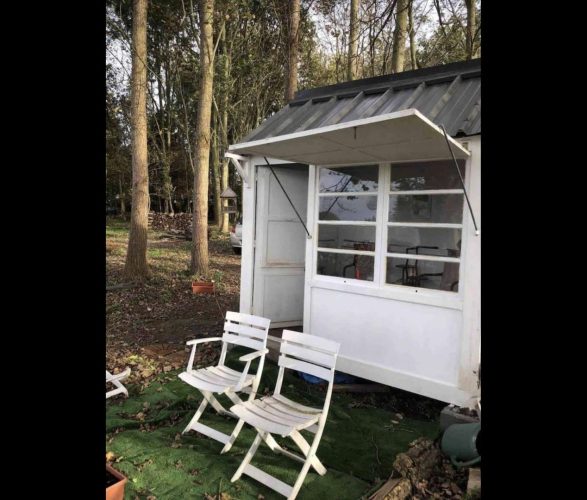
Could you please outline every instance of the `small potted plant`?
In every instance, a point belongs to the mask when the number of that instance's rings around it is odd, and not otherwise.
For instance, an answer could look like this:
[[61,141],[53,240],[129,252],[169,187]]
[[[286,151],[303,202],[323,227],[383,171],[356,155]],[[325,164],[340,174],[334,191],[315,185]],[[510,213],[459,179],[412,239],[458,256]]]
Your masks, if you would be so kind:
[[127,482],[127,478],[122,474],[113,468],[106,462],[106,500],[123,500],[124,494],[125,486]]
[[204,277],[196,276],[192,281],[192,288],[193,294],[209,294],[214,293],[215,288],[214,287],[214,280],[209,280]]

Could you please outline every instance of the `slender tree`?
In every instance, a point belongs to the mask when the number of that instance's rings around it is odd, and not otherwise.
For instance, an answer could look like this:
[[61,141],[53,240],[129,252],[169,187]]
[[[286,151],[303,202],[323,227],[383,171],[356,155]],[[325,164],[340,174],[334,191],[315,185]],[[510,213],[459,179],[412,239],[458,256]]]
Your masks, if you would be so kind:
[[475,0],[465,0],[465,2],[467,13],[466,38],[466,48],[467,60],[477,57],[477,50],[475,42],[477,28],[476,17],[476,11]]
[[147,18],[148,0],[133,0],[132,38],[131,110],[132,164],[132,204],[130,232],[125,267],[125,273],[128,278],[135,280],[142,280],[150,275],[147,261],[147,234],[149,203],[149,186],[147,136],[147,111],[146,107],[147,89]]
[[[218,121],[220,125],[221,141],[223,153],[228,150],[228,124],[229,102],[232,58],[231,60],[231,45],[227,39],[227,27],[224,20],[224,28],[221,33],[222,55],[222,67],[223,79],[225,86],[221,101],[222,110]],[[229,177],[229,159],[223,156],[221,171],[221,190],[223,191],[228,187]],[[221,213],[219,228],[222,233],[229,233],[229,213]]]
[[191,273],[201,276],[208,276],[209,268],[208,239],[208,199],[209,177],[210,143],[211,133],[210,129],[213,89],[214,67],[213,24],[214,0],[201,0],[199,8],[200,18],[200,87],[196,128],[195,164],[193,198],[193,241],[191,261]]
[[358,53],[357,55],[359,38],[359,18],[360,0],[351,0],[350,11],[350,27],[348,60],[347,73],[347,79],[352,80],[356,79],[358,75]]
[[413,70],[418,69],[416,53],[415,30],[413,16],[413,0],[409,0],[408,19],[409,41],[410,47],[410,51],[411,69]]
[[396,24],[393,37],[391,68],[392,73],[402,72],[404,70],[405,50],[407,36],[408,14],[409,0],[397,0]]
[[288,60],[285,87],[285,100],[288,101],[292,100],[297,89],[297,81],[298,71],[297,67],[298,61],[299,35],[300,7],[300,0],[289,0],[288,32]]

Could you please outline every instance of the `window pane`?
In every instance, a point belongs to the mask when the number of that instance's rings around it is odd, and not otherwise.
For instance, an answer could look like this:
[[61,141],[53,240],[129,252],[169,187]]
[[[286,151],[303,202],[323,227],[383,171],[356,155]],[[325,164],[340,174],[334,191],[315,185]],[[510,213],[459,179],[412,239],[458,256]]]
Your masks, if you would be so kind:
[[[444,161],[420,163],[400,164],[393,164],[391,167],[391,191],[416,190],[447,189],[461,189],[462,187],[453,160],[448,161]],[[457,160],[463,179],[465,178],[465,162],[462,160]]]
[[387,259],[386,283],[422,288],[442,290],[457,292],[459,284],[459,263],[453,263],[408,259],[392,257]]
[[375,251],[375,238],[376,228],[372,226],[360,226],[324,225],[320,224],[318,228],[318,246],[325,248],[349,249]]
[[369,281],[373,281],[374,265],[374,258],[371,256],[340,254],[327,252],[318,252],[317,273],[321,275],[331,276]]
[[378,187],[378,165],[372,166],[361,166],[338,168],[320,168],[319,188],[321,193],[332,192],[354,192],[377,191]]
[[439,195],[390,195],[389,209],[388,218],[389,222],[419,222],[442,223],[462,223],[463,201],[463,194],[441,194]]
[[432,255],[454,257],[460,257],[461,235],[461,229],[433,228],[401,227],[393,226],[388,228],[388,246],[387,251],[395,253],[413,253],[423,255]]
[[319,212],[319,220],[363,221],[376,221],[377,201],[377,195],[372,196],[359,196],[320,197]]

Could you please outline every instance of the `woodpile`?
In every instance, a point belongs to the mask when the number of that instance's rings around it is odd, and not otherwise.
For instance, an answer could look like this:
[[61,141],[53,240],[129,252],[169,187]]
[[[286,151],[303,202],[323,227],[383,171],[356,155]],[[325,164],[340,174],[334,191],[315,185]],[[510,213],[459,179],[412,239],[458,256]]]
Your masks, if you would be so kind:
[[[169,214],[153,212],[149,212],[148,227],[151,230],[159,231],[164,233],[163,238],[167,239],[188,240],[192,240],[192,213],[181,213]],[[209,222],[208,234],[209,238],[211,234],[211,222]]]
[[170,214],[151,212],[149,214],[149,228],[158,231],[171,231],[169,230],[179,231],[183,233],[188,229],[191,233],[192,217],[192,213],[180,213]]
[[437,443],[425,438],[419,438],[410,444],[410,448],[407,452],[398,454],[393,464],[393,471],[390,478],[375,494],[371,496],[369,500],[395,500],[437,498],[442,499],[446,498],[459,499],[465,498],[466,470],[453,467],[441,451]]

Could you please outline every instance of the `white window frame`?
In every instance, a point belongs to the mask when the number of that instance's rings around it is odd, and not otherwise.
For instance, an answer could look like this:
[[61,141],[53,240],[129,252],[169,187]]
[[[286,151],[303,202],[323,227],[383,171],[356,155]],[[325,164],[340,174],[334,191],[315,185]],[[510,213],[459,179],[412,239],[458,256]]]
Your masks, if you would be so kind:
[[[384,225],[382,242],[387,246],[389,227],[408,227],[461,229],[461,248],[463,247],[462,242],[462,236],[464,232],[465,209],[464,189],[437,189],[405,191],[391,191],[391,173],[394,164],[403,164],[406,162],[395,162],[388,165],[387,170],[387,176],[385,180],[385,196],[383,211]],[[460,223],[389,222],[389,203],[391,195],[442,195],[444,194],[458,194],[463,195],[461,219]],[[383,271],[381,275],[381,286],[389,286],[413,289],[418,290],[433,290],[445,294],[460,296],[462,287],[461,285],[457,291],[432,289],[396,284],[386,283],[387,267],[387,259],[390,257],[413,260],[432,261],[459,264],[459,285],[462,280],[462,256],[457,257],[405,254],[385,251],[381,251],[382,267]]]
[[[393,226],[410,227],[452,228],[461,229],[461,249],[465,248],[465,235],[468,225],[466,217],[465,202],[463,195],[462,223],[397,223],[388,221],[389,199],[390,195],[407,194],[421,195],[448,194],[465,194],[463,189],[422,190],[412,191],[391,191],[391,170],[394,164],[421,163],[423,160],[410,160],[398,162],[365,162],[341,164],[316,165],[314,183],[314,218],[313,231],[317,238],[313,244],[311,276],[312,287],[335,289],[348,285],[367,294],[453,308],[462,309],[463,287],[459,286],[458,291],[442,290],[386,283],[387,257],[394,257],[455,263],[459,263],[459,285],[464,282],[464,253],[462,249],[460,257],[451,257],[407,254],[387,252],[388,229]],[[343,193],[320,193],[319,181],[320,169],[338,168],[373,165],[379,166],[378,191]],[[364,196],[377,194],[377,221],[319,221],[319,211],[320,197],[329,196]],[[332,225],[347,225],[376,226],[375,252],[368,251],[322,248],[317,245],[318,225],[326,223]],[[373,281],[322,275],[317,273],[318,251],[346,254],[370,255],[374,257],[374,277]],[[470,158],[465,162],[465,180],[469,180]]]
[[[336,166],[336,168],[341,168],[357,166],[373,166],[378,168],[378,189],[374,191],[320,193],[320,170],[334,167],[321,165],[316,167],[315,212],[314,217],[315,222],[314,233],[318,242],[317,237],[319,233],[319,225],[354,225],[364,227],[375,227],[375,251],[357,250],[351,250],[319,247],[317,243],[313,245],[314,249],[314,262],[312,273],[313,277],[328,278],[336,280],[336,282],[349,282],[357,284],[365,284],[372,285],[378,282],[379,268],[380,263],[377,257],[377,250],[379,242],[379,236],[380,230],[378,221],[333,221],[327,220],[323,221],[319,220],[320,202],[320,198],[355,196],[377,196],[376,218],[379,216],[381,199],[381,172],[380,163],[374,162],[363,162],[356,164],[348,164]],[[360,280],[353,278],[347,278],[322,275],[317,273],[318,256],[318,252],[372,256],[374,261],[373,280]]]

